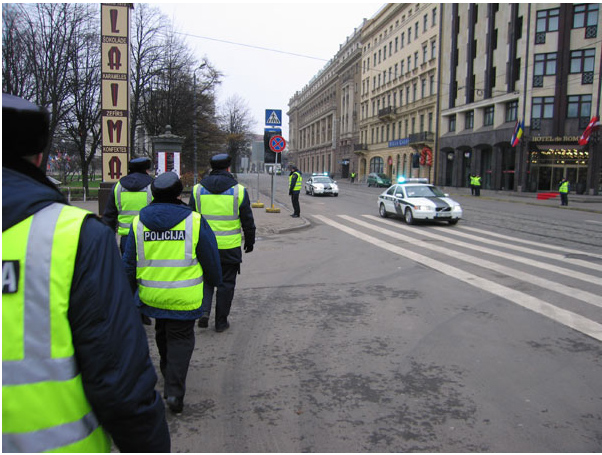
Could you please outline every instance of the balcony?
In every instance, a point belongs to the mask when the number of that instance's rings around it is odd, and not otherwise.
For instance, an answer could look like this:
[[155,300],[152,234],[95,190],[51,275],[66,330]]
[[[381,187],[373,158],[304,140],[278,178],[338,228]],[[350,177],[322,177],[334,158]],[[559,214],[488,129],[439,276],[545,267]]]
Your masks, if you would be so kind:
[[359,152],[366,151],[368,150],[368,146],[367,144],[359,143],[355,143],[354,146],[354,152]]
[[391,106],[378,110],[378,116],[381,121],[390,121],[395,119],[395,108]]
[[422,133],[410,134],[409,137],[409,146],[417,146],[425,144],[434,142],[434,134],[430,132],[420,132]]

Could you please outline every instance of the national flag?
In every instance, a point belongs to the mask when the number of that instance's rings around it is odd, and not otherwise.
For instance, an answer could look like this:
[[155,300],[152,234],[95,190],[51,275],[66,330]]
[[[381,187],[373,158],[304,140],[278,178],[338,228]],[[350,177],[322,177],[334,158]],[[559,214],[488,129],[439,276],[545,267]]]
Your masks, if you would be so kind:
[[523,122],[519,121],[517,121],[515,127],[512,138],[511,139],[511,146],[515,148],[518,144],[523,134]]
[[589,123],[581,136],[578,141],[578,145],[584,145],[588,144],[591,134],[598,129],[601,125],[599,116],[594,116]]

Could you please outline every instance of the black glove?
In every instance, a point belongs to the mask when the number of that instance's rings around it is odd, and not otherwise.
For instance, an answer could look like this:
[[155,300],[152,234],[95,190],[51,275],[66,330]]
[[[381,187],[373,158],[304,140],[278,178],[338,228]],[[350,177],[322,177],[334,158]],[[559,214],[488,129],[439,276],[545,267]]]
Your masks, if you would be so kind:
[[254,247],[253,244],[250,244],[245,242],[244,247],[244,249],[245,253],[249,253],[252,252]]
[[292,196],[292,191],[289,191],[289,196]]

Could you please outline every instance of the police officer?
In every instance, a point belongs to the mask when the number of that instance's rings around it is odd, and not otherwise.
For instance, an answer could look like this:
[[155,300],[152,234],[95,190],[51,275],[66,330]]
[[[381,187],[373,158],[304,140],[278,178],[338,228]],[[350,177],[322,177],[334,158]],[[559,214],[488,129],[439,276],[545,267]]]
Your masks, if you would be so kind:
[[125,242],[127,238],[133,218],[138,214],[140,210],[151,202],[152,198],[151,186],[152,178],[148,173],[151,167],[151,158],[143,157],[131,159],[128,165],[128,175],[123,177],[113,186],[112,193],[112,197],[108,199],[103,216],[103,221],[109,225],[120,237],[120,249],[123,254],[125,248]]
[[123,258],[130,281],[136,283],[142,313],[156,319],[155,336],[160,358],[160,369],[164,378],[164,394],[167,404],[172,412],[177,414],[182,413],[186,388],[186,378],[191,356],[195,345],[194,322],[202,315],[203,287],[219,285],[221,280],[221,269],[215,236],[205,220],[180,200],[183,185],[175,172],[166,172],[157,177],[151,185],[154,200],[151,204],[140,211],[140,215],[134,218]]
[[563,178],[560,183],[559,186],[559,190],[561,201],[561,205],[564,206],[568,206],[568,201],[569,183],[567,179]]
[[296,218],[300,216],[300,212],[299,195],[301,190],[302,184],[302,178],[301,174],[298,169],[295,165],[291,165],[290,168],[291,172],[289,176],[289,194],[291,197],[291,201],[293,208],[293,213],[291,216]]
[[[240,271],[240,265],[242,261],[241,246],[242,242],[241,227],[244,234],[244,250],[246,254],[252,252],[254,247],[256,229],[249,196],[245,187],[239,184],[229,170],[232,158],[226,154],[217,154],[211,158],[210,163],[212,170],[209,175],[203,178],[199,184],[195,185],[189,202],[189,206],[204,216],[216,235],[222,268],[222,285],[217,287],[215,315],[215,331],[222,332],[230,327],[228,317],[230,313],[236,282],[236,278]],[[213,286],[205,286],[203,305],[204,310],[202,316],[199,320],[199,327],[207,327],[210,314],[214,291]]]
[[475,192],[475,196],[479,197],[480,196],[481,182],[481,177],[479,174],[475,174],[477,175],[473,176],[474,186]]
[[64,197],[39,168],[49,137],[49,118],[46,111],[21,98],[3,94],[2,197],[3,212],[2,223],[3,306],[2,327],[2,447],[5,452],[75,451],[80,452],[108,452],[111,447],[110,436],[120,452],[170,451],[170,440],[162,399],[154,389],[157,378],[149,356],[146,335],[135,308],[113,232],[91,213],[69,205]]

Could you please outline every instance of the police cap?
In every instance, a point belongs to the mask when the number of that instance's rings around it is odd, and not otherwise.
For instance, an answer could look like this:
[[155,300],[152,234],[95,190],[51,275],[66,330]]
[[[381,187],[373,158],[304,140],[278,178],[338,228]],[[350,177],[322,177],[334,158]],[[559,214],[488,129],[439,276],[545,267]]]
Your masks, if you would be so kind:
[[139,158],[135,158],[131,160],[128,165],[128,172],[144,172],[151,168],[151,162],[150,158],[146,157],[141,157]]
[[210,161],[210,162],[212,169],[226,169],[230,166],[231,162],[231,158],[228,154],[222,153],[223,154],[218,154],[213,156]]
[[181,180],[175,172],[170,171],[162,174],[153,180],[151,185],[151,189],[153,196],[156,201],[167,201],[174,200],[181,194],[183,187]]
[[47,110],[24,99],[16,96],[2,93],[2,144],[3,156],[8,155],[15,157],[36,155],[45,151],[49,138],[49,115]]

